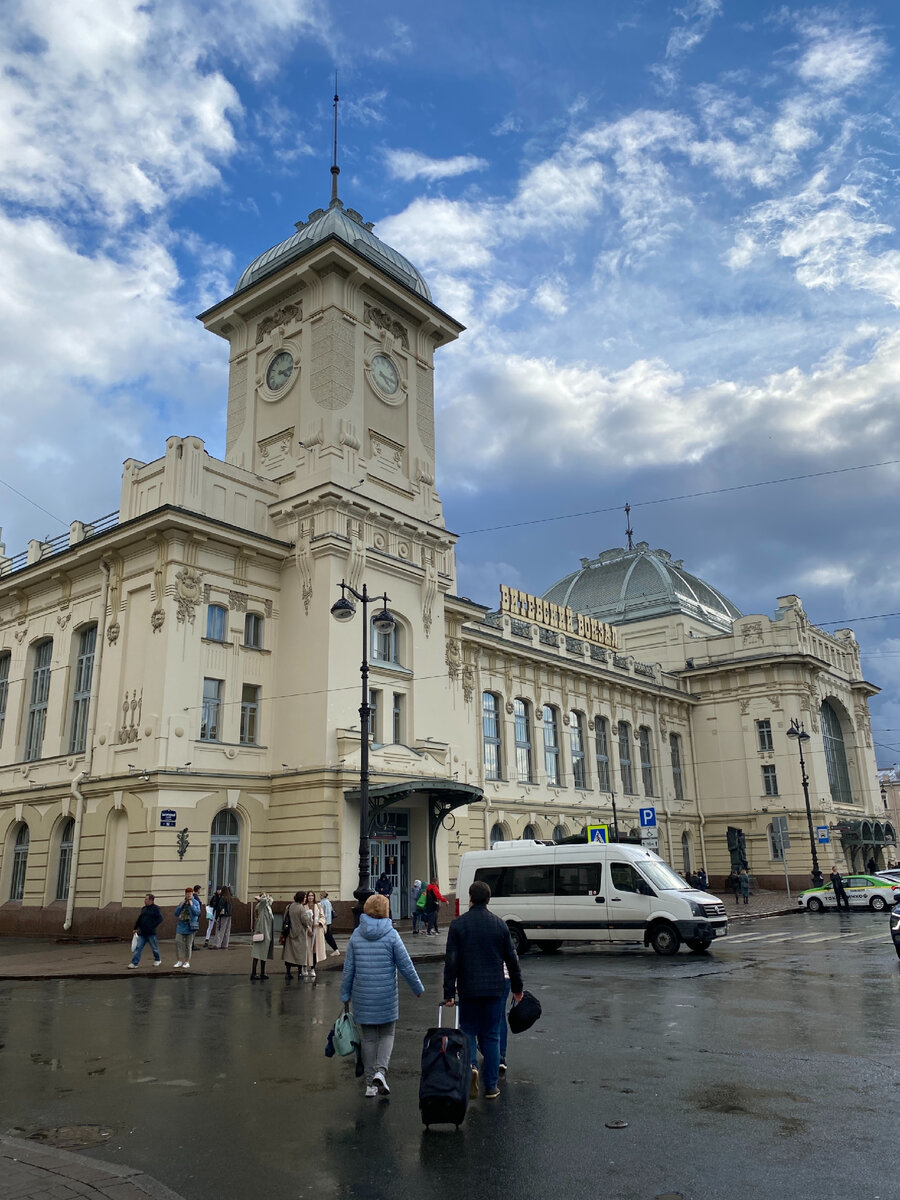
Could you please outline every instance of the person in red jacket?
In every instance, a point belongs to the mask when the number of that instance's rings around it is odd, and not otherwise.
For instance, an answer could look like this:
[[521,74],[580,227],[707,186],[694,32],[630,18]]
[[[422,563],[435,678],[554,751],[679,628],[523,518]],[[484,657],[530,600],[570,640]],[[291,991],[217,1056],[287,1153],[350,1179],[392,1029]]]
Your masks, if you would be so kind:
[[438,922],[439,904],[449,902],[439,891],[437,878],[433,877],[426,890],[425,922],[427,935],[438,935]]

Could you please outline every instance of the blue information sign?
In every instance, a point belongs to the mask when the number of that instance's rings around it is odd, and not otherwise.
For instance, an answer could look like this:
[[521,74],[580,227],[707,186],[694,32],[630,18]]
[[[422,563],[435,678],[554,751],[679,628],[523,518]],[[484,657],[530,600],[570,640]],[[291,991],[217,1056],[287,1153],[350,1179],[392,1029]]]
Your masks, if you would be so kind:
[[830,838],[828,826],[818,826],[816,829],[818,844],[830,844]]
[[176,810],[167,809],[160,812],[160,827],[167,828],[174,828],[176,825],[177,815]]
[[655,827],[657,824],[655,807],[645,807],[640,809],[640,823],[641,827]]

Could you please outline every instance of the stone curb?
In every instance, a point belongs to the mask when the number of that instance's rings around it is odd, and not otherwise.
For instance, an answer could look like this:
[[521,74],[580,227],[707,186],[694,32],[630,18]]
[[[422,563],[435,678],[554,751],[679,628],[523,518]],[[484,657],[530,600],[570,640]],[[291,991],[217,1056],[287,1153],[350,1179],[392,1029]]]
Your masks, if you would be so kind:
[[[0,1161],[17,1162],[36,1171],[46,1172],[52,1179],[35,1176],[34,1196],[45,1196],[49,1194],[47,1187],[77,1183],[82,1194],[125,1200],[128,1194],[149,1196],[156,1200],[182,1200],[181,1196],[142,1171],[26,1140],[0,1134]],[[28,1200],[28,1193],[22,1191],[20,1183],[16,1187],[16,1196],[22,1200]],[[0,1183],[0,1198],[5,1193]]]

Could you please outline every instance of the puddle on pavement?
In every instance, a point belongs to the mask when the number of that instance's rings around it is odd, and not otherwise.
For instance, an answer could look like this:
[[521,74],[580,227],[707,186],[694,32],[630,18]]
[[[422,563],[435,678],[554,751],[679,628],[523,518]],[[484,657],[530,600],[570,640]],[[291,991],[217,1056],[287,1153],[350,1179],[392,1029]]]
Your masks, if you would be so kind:
[[103,1126],[86,1124],[84,1125],[67,1125],[56,1127],[39,1126],[22,1128],[16,1127],[12,1131],[15,1135],[61,1149],[74,1149],[94,1147],[104,1145],[113,1135],[113,1129]]

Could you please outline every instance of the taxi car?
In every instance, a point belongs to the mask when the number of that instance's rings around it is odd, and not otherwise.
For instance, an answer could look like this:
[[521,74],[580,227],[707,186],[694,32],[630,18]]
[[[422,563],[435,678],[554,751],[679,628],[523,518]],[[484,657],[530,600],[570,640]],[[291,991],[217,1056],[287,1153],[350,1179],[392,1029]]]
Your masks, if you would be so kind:
[[[900,902],[900,883],[873,875],[863,874],[843,876],[844,887],[850,905],[854,907],[867,907],[874,911],[883,911]],[[814,912],[820,912],[828,908],[835,909],[837,904],[833,886],[830,881],[820,887],[808,889],[798,895],[798,904]]]

